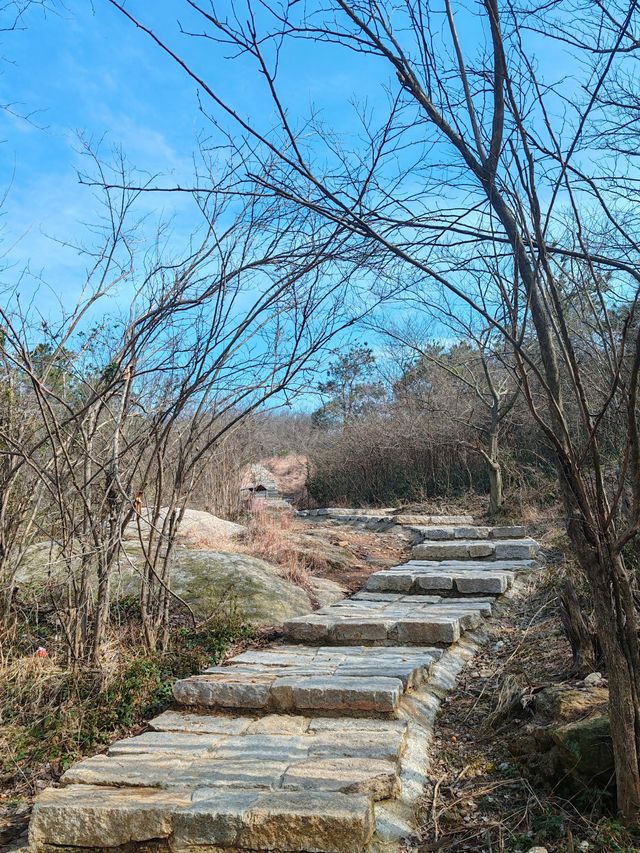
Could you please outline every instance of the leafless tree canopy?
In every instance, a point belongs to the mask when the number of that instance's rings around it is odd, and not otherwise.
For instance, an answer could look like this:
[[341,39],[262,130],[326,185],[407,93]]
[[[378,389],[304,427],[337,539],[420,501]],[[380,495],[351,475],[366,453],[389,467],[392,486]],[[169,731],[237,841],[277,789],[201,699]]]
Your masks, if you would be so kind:
[[[353,264],[342,254],[334,229],[317,229],[308,211],[282,225],[279,199],[262,199],[259,192],[239,200],[222,183],[201,202],[205,226],[183,253],[156,240],[146,252],[134,219],[137,191],[105,190],[106,213],[101,243],[88,258],[87,278],[76,306],[47,319],[38,309],[38,300],[24,301],[18,287],[6,289],[1,308],[0,513],[4,521],[0,543],[0,586],[5,617],[11,610],[17,573],[36,543],[48,543],[49,590],[72,660],[99,660],[109,618],[112,581],[119,567],[131,562],[122,541],[126,526],[137,525],[142,561],[129,567],[140,574],[143,639],[150,649],[166,643],[171,600],[171,569],[178,526],[188,502],[245,419],[270,401],[281,403],[297,389],[332,336],[353,323],[364,304],[347,289]],[[94,160],[104,183],[107,167]]]

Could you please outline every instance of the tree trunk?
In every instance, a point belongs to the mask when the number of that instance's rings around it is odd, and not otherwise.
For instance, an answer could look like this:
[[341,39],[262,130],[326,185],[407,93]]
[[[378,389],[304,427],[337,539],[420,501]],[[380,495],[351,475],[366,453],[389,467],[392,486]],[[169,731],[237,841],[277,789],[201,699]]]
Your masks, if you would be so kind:
[[499,461],[498,428],[496,411],[489,435],[489,443],[487,456],[487,460],[489,469],[490,499],[489,507],[490,513],[494,514],[499,511],[503,504],[503,483],[502,470]]
[[593,634],[583,613],[580,604],[575,588],[571,580],[567,579],[562,585],[560,614],[564,632],[571,646],[573,661],[572,659],[571,674],[576,677],[582,678],[594,670],[597,665],[596,647]]
[[615,763],[618,813],[627,825],[637,823],[640,814],[640,685],[638,681],[638,642],[636,617],[631,588],[622,556],[602,547],[598,552],[586,553],[585,544],[582,540],[577,545],[582,566],[589,576],[593,592],[596,624],[608,680],[610,725]]
[[501,467],[497,462],[489,464],[490,499],[489,504],[490,513],[494,514],[503,506],[503,481]]

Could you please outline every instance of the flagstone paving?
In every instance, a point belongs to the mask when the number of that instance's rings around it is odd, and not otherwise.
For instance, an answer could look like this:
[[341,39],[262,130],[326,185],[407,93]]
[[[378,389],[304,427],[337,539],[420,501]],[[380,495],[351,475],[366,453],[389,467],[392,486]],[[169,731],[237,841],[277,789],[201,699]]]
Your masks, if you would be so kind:
[[59,787],[43,791],[34,804],[28,847],[35,853],[89,850],[194,853],[356,853],[398,850],[401,840],[412,833],[415,802],[428,778],[426,751],[440,697],[453,688],[458,672],[475,651],[483,620],[491,616],[497,597],[509,593],[522,573],[536,568],[537,544],[519,527],[474,527],[469,516],[426,516],[330,509],[315,516],[400,531],[414,544],[411,561],[371,575],[364,590],[345,600],[284,624],[284,641],[236,655],[225,663],[175,683],[175,706],[150,721],[147,732],[114,743],[105,754],[87,758],[66,771]]

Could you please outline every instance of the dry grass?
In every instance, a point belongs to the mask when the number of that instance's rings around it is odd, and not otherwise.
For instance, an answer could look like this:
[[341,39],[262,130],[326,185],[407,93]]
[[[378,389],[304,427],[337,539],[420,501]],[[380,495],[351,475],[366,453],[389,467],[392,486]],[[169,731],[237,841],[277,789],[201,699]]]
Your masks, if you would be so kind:
[[264,502],[256,501],[251,508],[246,541],[243,546],[251,555],[259,557],[282,568],[286,578],[306,591],[314,601],[315,596],[311,576],[312,572],[326,568],[320,553],[316,554],[302,553],[291,538],[296,524],[293,510],[270,510]]
[[263,466],[274,475],[280,492],[286,495],[291,495],[298,499],[303,496],[306,490],[306,483],[308,471],[308,459],[306,455],[291,453],[284,456],[275,456],[260,460],[259,464]]

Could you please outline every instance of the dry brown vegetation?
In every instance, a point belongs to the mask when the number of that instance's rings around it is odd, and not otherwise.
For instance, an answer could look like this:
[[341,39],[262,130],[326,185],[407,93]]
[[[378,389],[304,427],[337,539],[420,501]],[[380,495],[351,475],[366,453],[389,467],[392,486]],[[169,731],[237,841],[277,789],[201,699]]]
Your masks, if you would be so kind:
[[537,518],[538,532],[551,564],[487,623],[487,638],[480,651],[462,672],[455,693],[445,698],[437,722],[430,757],[432,783],[426,791],[421,807],[422,842],[410,849],[416,853],[437,851],[461,853],[523,853],[536,845],[544,847],[551,853],[632,853],[638,849],[639,838],[615,821],[612,794],[589,788],[569,795],[563,786],[556,788],[536,773],[529,759],[514,756],[514,746],[529,718],[528,704],[538,691],[549,685],[573,684],[571,648],[562,632],[559,609],[562,583],[573,563],[565,559],[568,543],[558,524]]

